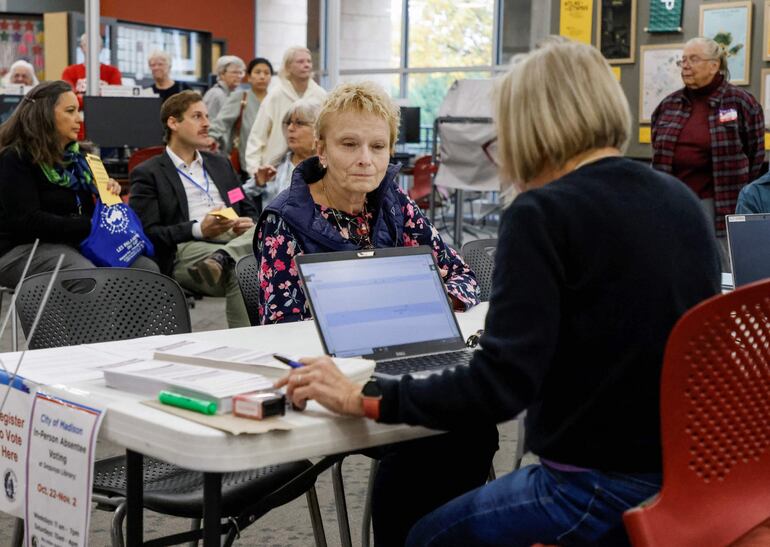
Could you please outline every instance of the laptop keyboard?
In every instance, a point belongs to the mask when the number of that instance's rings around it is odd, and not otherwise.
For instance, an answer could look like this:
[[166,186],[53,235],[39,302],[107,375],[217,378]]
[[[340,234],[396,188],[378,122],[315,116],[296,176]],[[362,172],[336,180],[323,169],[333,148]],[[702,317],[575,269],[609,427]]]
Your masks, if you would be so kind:
[[375,372],[395,376],[416,372],[431,371],[439,370],[444,368],[464,365],[468,364],[473,354],[473,350],[462,350],[456,351],[390,360],[376,363]]

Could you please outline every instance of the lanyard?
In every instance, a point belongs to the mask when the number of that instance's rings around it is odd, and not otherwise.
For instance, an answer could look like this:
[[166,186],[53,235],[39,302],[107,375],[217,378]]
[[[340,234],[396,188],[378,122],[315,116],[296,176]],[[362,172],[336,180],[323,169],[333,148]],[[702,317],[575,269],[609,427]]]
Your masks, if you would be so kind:
[[201,160],[201,166],[206,186],[205,189],[200,185],[190,176],[177,167],[176,168],[179,174],[185,178],[193,184],[197,188],[201,190],[206,196],[210,205],[213,204],[213,200],[210,195],[209,190],[209,181],[204,165]]

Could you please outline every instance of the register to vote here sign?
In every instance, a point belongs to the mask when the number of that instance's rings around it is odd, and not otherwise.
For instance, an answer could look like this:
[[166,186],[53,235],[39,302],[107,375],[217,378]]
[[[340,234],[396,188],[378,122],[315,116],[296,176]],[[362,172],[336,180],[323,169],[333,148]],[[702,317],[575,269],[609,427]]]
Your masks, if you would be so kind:
[[35,397],[30,418],[30,430],[28,447],[27,468],[25,545],[29,547],[75,547],[87,545],[90,513],[91,489],[96,435],[103,415],[102,411],[38,391]]

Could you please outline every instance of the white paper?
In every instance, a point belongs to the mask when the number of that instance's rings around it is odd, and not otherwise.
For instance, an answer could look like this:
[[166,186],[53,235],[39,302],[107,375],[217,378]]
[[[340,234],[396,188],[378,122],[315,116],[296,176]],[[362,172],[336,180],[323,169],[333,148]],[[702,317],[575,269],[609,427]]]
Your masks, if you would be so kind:
[[[19,378],[11,389],[3,409],[0,413],[0,471],[2,479],[3,489],[0,498],[0,512],[24,519],[26,471],[26,456],[28,445],[29,420],[35,388]],[[4,382],[0,379],[0,401],[4,396],[7,388],[7,378]]]
[[25,543],[26,547],[75,547],[86,546],[88,542],[92,480],[96,438],[104,413],[100,410],[37,391],[34,401],[30,421],[27,460]]
[[[28,351],[18,372],[19,376],[39,384],[57,384],[72,385],[80,382],[102,378],[102,367],[118,362],[126,360],[125,354],[117,355],[105,352],[97,348],[85,346],[72,346],[64,348],[52,348]],[[22,352],[3,353],[1,357],[6,369],[13,373]]]

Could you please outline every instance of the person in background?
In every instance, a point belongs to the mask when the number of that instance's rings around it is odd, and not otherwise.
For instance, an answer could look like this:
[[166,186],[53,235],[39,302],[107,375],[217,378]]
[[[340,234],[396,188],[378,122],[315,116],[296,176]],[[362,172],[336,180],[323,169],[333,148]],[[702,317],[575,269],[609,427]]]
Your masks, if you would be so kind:
[[172,60],[171,55],[164,51],[160,50],[156,50],[151,52],[148,58],[148,65],[154,81],[153,85],[151,86],[153,91],[160,96],[161,101],[165,101],[169,96],[191,88],[186,83],[173,80],[170,76],[172,64]]
[[656,108],[652,116],[653,167],[679,179],[696,193],[719,238],[723,269],[730,270],[725,238],[725,215],[734,213],[739,192],[746,184],[759,177],[764,159],[764,138],[765,128],[763,108],[749,92],[730,84],[726,50],[710,38],[696,37],[685,43],[682,59],[678,62],[685,87],[669,95]]
[[[209,139],[208,130],[209,125],[206,107],[198,92],[187,90],[171,96],[161,106],[161,120],[167,145],[165,152],[142,163],[131,171],[131,187],[130,204],[141,220],[146,234],[154,245],[156,259],[165,275],[172,276],[185,288],[211,296],[225,296],[227,320],[230,327],[249,326],[248,314],[235,276],[234,267],[237,261],[250,253],[254,230],[254,218],[259,214],[251,199],[245,195],[239,180],[228,160],[219,155],[202,151]],[[228,218],[212,214],[227,207],[233,207],[236,218]]]
[[735,211],[736,214],[747,214],[770,213],[770,171],[756,180],[742,188],[739,194]]
[[[40,241],[27,275],[53,270],[60,255],[64,255],[62,269],[95,267],[79,250],[79,244],[89,236],[97,191],[89,168],[76,140],[81,123],[77,97],[68,82],[54,81],[38,85],[27,94],[11,116],[0,128],[0,284],[13,287],[19,280],[35,239]],[[130,267],[158,271],[154,261],[144,256],[139,256]],[[121,185],[111,179],[107,188],[117,195]]]
[[[288,386],[287,395],[300,408],[309,398],[334,411],[388,423],[404,423],[449,431],[509,420],[526,409],[527,445],[541,462],[517,470],[446,503],[414,524],[405,545],[425,547],[447,546],[628,545],[621,514],[657,493],[661,483],[660,380],[664,349],[672,327],[687,310],[720,291],[719,257],[710,226],[694,194],[677,179],[622,156],[631,132],[631,114],[626,97],[600,52],[592,46],[556,38],[531,52],[515,56],[507,72],[498,82],[495,100],[496,158],[502,181],[514,181],[519,193],[502,213],[490,301],[483,336],[470,364],[424,378],[372,379],[363,386],[348,381],[327,356],[306,359],[275,386]],[[401,495],[406,500],[426,494],[419,479]]]
[[246,68],[243,60],[236,56],[226,55],[218,59],[216,65],[217,80],[216,84],[207,91],[203,96],[203,100],[208,110],[209,118],[213,120],[216,118],[226,99],[239,85],[243,78]]
[[255,175],[260,167],[276,163],[285,152],[286,142],[281,123],[289,107],[293,103],[301,98],[314,99],[319,102],[323,101],[327,92],[312,80],[313,67],[311,54],[307,48],[297,46],[290,48],[285,52],[277,86],[270,91],[261,105],[256,119],[253,125],[246,145],[245,166],[248,173]]
[[30,87],[38,86],[39,82],[34,69],[33,65],[25,60],[21,59],[14,62],[10,67],[8,73],[3,77],[3,85],[22,85]]
[[[69,83],[77,95],[82,96],[86,91],[86,70],[84,62],[67,66],[62,73],[61,79]],[[122,81],[122,76],[118,68],[107,64],[100,63],[100,83],[103,85],[121,85]],[[83,34],[80,38],[80,48],[87,59],[87,35]]]
[[314,127],[322,105],[314,100],[306,99],[300,99],[289,108],[282,122],[282,127],[285,134],[288,148],[280,163],[275,167],[271,165],[263,166],[257,171],[256,180],[257,186],[262,188],[261,196],[263,205],[267,205],[281,192],[289,187],[295,166],[316,154],[315,145]]
[[273,73],[272,64],[266,58],[256,57],[249,62],[246,72],[249,89],[232,93],[228,96],[218,114],[213,120],[209,129],[209,134],[218,144],[219,150],[229,156],[235,147],[238,151],[239,170],[242,171],[245,165],[245,149],[247,140],[261,103],[266,97]]

